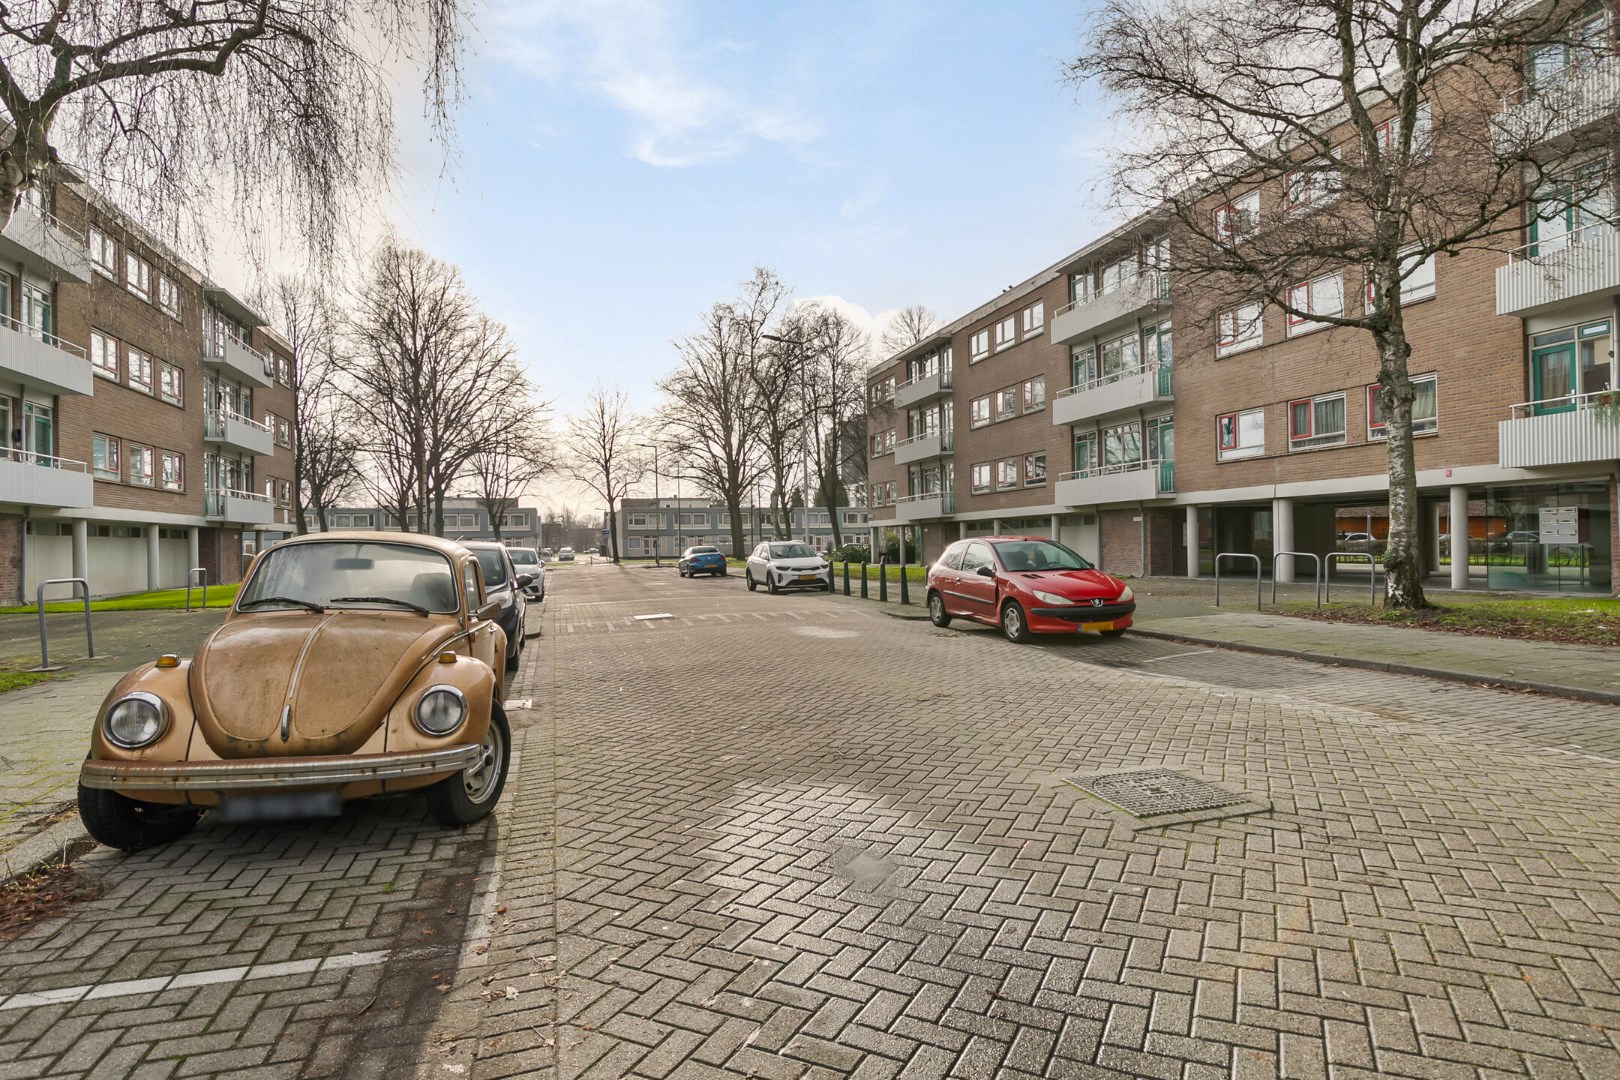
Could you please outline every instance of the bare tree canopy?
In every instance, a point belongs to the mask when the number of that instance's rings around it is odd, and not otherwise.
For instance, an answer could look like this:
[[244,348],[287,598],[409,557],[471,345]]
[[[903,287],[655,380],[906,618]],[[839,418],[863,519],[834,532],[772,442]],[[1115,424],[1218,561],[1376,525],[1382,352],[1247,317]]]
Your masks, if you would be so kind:
[[613,561],[618,562],[621,556],[617,523],[619,504],[646,475],[647,461],[640,444],[644,436],[641,420],[629,411],[627,393],[616,387],[609,391],[599,383],[588,393],[584,409],[568,417],[563,444],[563,462],[570,475],[602,498],[606,504],[606,522]]
[[[1504,123],[1503,96],[1520,85],[1526,59],[1542,46],[1595,49],[1580,2],[1525,3],[1520,0],[1256,0],[1238,5],[1202,0],[1108,0],[1087,35],[1088,46],[1069,68],[1073,79],[1098,83],[1115,101],[1119,126],[1134,133],[1115,153],[1114,187],[1121,202],[1165,217],[1170,241],[1156,260],[1172,274],[1177,302],[1212,339],[1215,322],[1240,333],[1257,332],[1264,309],[1279,310],[1293,319],[1366,331],[1377,352],[1376,381],[1387,437],[1390,501],[1385,604],[1396,607],[1423,607],[1411,417],[1416,396],[1402,304],[1408,281],[1432,273],[1434,256],[1515,245],[1523,227],[1525,198],[1546,180],[1560,184],[1587,212],[1613,216],[1570,171],[1581,156],[1613,135],[1590,126],[1574,137],[1548,141],[1556,110],[1543,109],[1540,121]],[[1325,304],[1311,285],[1329,279]]]
[[[805,484],[812,500],[827,508],[835,547],[843,544],[840,507],[849,503],[843,482],[847,455],[852,448],[851,429],[864,420],[866,409],[865,374],[871,360],[870,336],[838,310],[813,303],[794,310],[790,323],[794,336],[806,342],[807,370],[807,407],[813,477]],[[864,465],[865,426],[861,427],[858,456]]]
[[484,439],[468,460],[462,485],[488,516],[497,541],[502,540],[502,528],[505,515],[514,510],[532,485],[556,469],[555,449],[547,426],[541,422],[541,413],[534,411],[525,416],[516,416],[507,424]]
[[893,314],[883,330],[881,344],[883,356],[887,357],[919,343],[932,334],[939,324],[938,316],[930,309],[922,305],[912,305],[903,308]]
[[357,209],[388,179],[395,153],[390,86],[401,60],[422,65],[428,120],[443,134],[457,94],[464,10],[461,0],[198,0],[179,4],[139,0],[14,0],[0,8],[0,109],[8,129],[0,137],[0,227],[5,226],[21,192],[35,185],[59,157],[138,218],[174,234],[201,192],[215,192],[245,226],[271,213],[320,255],[328,254]]

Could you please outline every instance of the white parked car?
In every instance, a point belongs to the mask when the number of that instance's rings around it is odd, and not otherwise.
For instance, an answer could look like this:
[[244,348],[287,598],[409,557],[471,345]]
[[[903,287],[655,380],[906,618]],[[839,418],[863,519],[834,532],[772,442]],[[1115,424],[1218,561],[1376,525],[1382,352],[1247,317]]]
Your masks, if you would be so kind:
[[831,567],[808,545],[802,542],[784,541],[771,541],[759,545],[748,558],[745,573],[747,588],[752,591],[762,583],[771,594],[789,588],[821,588],[831,591],[833,587]]
[[545,596],[545,570],[543,560],[539,553],[533,548],[509,547],[508,552],[519,574],[530,574],[534,580],[523,590],[530,600],[543,601]]

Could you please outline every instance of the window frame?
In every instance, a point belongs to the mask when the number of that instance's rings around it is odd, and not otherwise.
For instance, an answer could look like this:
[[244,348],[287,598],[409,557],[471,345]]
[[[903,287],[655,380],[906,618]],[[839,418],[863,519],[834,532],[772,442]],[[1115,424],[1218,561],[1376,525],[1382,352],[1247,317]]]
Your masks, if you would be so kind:
[[[1026,414],[1044,409],[1046,404],[1045,385],[1045,374],[1030,378],[1022,383],[1022,412]],[[1038,388],[1038,397],[1034,393]]]
[[[1348,428],[1347,397],[1343,391],[1329,393],[1293,399],[1287,403],[1288,432],[1289,450],[1294,452],[1346,445]],[[1318,405],[1338,401],[1342,428],[1336,432],[1317,432]],[[1295,424],[1295,412],[1301,406],[1306,406],[1309,425],[1306,431],[1300,433]]]
[[[1251,302],[1220,310],[1216,314],[1216,355],[1218,359],[1260,347],[1264,344],[1264,306],[1258,301]],[[1252,338],[1238,336],[1240,312],[1253,307],[1255,313],[1253,319],[1248,321],[1255,331]],[[1226,321],[1230,315],[1233,337],[1226,337]]]
[[[1344,304],[1343,273],[1339,272],[1320,276],[1289,286],[1288,301],[1290,306],[1302,309],[1311,315],[1344,316]],[[1305,317],[1286,313],[1286,334],[1291,338],[1328,328],[1333,324]],[[1337,310],[1318,310],[1318,293],[1325,283],[1337,281],[1338,303]],[[1298,304],[1297,295],[1300,289],[1305,290],[1305,305]]]
[[1212,229],[1217,246],[1224,244],[1237,244],[1257,232],[1260,220],[1259,193],[1256,189],[1212,209]]
[[[174,451],[160,450],[158,456],[158,485],[162,490],[182,492],[185,490],[184,470],[184,455]],[[174,473],[175,479],[171,484],[169,466],[171,460],[175,465]]]
[[979,362],[990,355],[990,330],[988,326],[973,333],[970,338],[970,364]]
[[145,302],[151,303],[153,267],[151,263],[137,254],[126,246],[125,250],[124,281],[126,290]]
[[[1260,407],[1217,414],[1217,461],[1239,460],[1263,456],[1265,452],[1265,407]],[[1260,417],[1260,441],[1256,444],[1242,444],[1242,418],[1256,415]],[[1228,441],[1228,430],[1225,421],[1230,421],[1230,441]]]
[[[90,463],[93,479],[114,482],[122,482],[122,463],[121,442],[120,438],[93,431]],[[99,440],[103,448],[102,463],[98,468],[96,464],[96,448]]]
[[[125,352],[125,386],[148,395],[156,395],[156,360],[151,354],[135,347],[126,345]],[[137,366],[144,370],[144,380],[137,377]]]
[[992,490],[993,478],[990,462],[974,463],[970,469],[970,492],[975,493],[987,493]]
[[994,350],[999,351],[1017,343],[1019,339],[1016,314],[1008,314],[997,321],[994,325]]
[[[1435,411],[1433,417],[1413,418],[1413,437],[1420,437],[1438,434],[1438,387],[1437,372],[1429,372],[1409,377],[1413,383],[1426,382],[1434,385],[1433,397],[1435,405]],[[1365,386],[1367,437],[1369,442],[1386,440],[1388,436],[1386,422],[1376,419],[1376,397],[1382,385],[1374,382]]]
[[995,478],[996,485],[995,490],[999,492],[1018,488],[1021,475],[1021,457],[1008,457],[997,460]]
[[988,426],[992,423],[991,416],[991,406],[992,394],[970,400],[970,429]]
[[1029,337],[1040,333],[1044,328],[1044,300],[1037,300],[1032,304],[1025,307],[1022,312],[1022,327],[1024,336]]
[[[1046,451],[1039,451],[1025,454],[1023,460],[1023,487],[1043,487],[1047,484]],[[1038,477],[1032,479],[1032,466],[1038,463],[1039,473]]]
[[[127,447],[128,452],[124,455],[128,471],[127,482],[133,486],[155,487],[157,462],[156,451],[152,446],[131,442]],[[144,474],[137,471],[137,464],[143,461],[146,467]]]
[[998,423],[1014,418],[1020,414],[1020,392],[1018,383],[998,389],[992,396],[992,412],[993,422]]
[[[90,333],[89,356],[93,372],[98,376],[117,382],[121,381],[122,371],[120,340],[98,329],[93,328]],[[110,366],[103,363],[101,357],[110,355],[111,360]],[[98,351],[97,345],[98,339],[104,344]]]
[[[118,268],[117,261],[118,249],[116,240],[108,233],[93,225],[87,228],[87,246],[92,268],[112,281],[118,281]],[[100,261],[104,255],[110,257],[108,262]]]

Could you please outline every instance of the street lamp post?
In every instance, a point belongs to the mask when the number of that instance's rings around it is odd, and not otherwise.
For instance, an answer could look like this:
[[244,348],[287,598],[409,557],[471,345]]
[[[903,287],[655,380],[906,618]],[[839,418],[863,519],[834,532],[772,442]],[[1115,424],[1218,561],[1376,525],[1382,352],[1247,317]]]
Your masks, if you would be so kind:
[[[811,537],[810,520],[811,469],[808,436],[809,410],[803,351],[799,355],[799,378],[801,385],[801,397],[806,407],[806,413],[801,422],[801,461],[803,476],[804,541],[808,545],[814,547]],[[803,339],[761,333],[762,339],[796,347],[802,351],[808,343]]]
[[654,534],[654,548],[655,566],[661,567],[661,542],[663,530],[663,518],[658,489],[659,478],[658,465],[658,444],[639,444],[653,451],[653,465],[655,489],[655,510],[658,515],[658,525]]

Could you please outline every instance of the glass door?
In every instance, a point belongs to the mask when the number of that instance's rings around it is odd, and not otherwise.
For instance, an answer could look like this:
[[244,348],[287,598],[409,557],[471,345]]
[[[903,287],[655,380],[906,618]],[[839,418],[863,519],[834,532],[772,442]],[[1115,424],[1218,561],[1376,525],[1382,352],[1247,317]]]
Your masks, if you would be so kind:
[[54,433],[53,412],[51,407],[31,402],[24,402],[24,449],[32,454],[36,464],[51,465],[54,445]]
[[1574,407],[1573,395],[1577,389],[1574,381],[1576,345],[1572,342],[1533,348],[1531,356],[1531,389],[1535,414],[1565,411]]
[[22,320],[28,332],[45,340],[49,340],[54,333],[53,308],[49,292],[31,284],[25,284],[22,289],[22,297],[23,307]]

